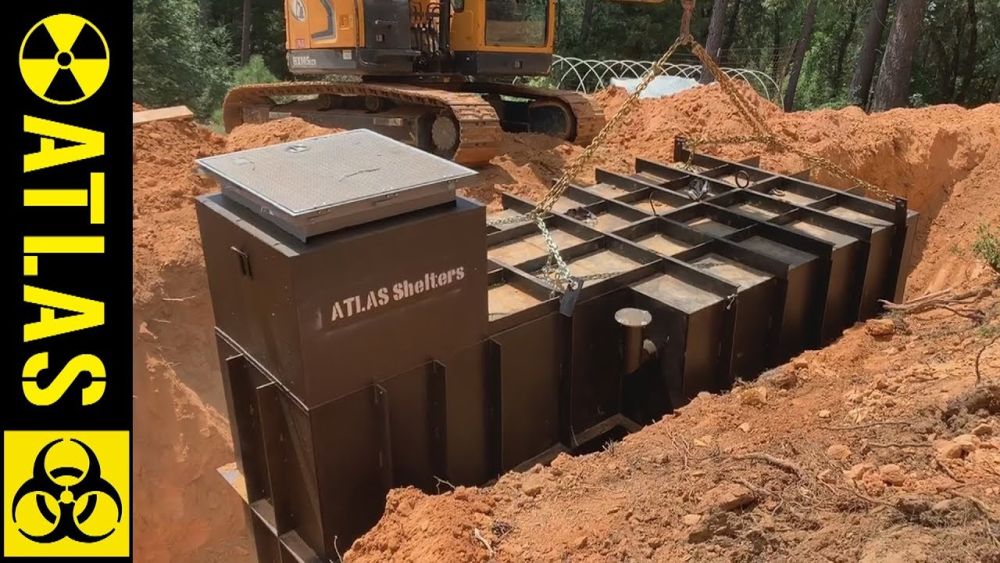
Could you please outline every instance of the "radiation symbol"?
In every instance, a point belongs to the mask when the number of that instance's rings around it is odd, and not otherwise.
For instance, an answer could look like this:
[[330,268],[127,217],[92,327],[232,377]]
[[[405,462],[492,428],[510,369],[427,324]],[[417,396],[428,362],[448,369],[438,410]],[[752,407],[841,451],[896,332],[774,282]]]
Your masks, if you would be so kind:
[[[22,501],[34,500],[33,506],[52,527],[47,531],[38,535],[19,528],[23,537],[38,543],[53,543],[65,538],[84,543],[93,543],[105,539],[115,531],[116,524],[121,522],[123,507],[121,498],[117,490],[102,477],[100,464],[93,450],[79,439],[68,440],[82,449],[87,459],[87,467],[61,466],[48,470],[45,466],[50,450],[64,440],[57,439],[46,444],[35,458],[31,477],[20,486],[14,495],[11,510],[13,522],[17,523],[17,510]],[[117,510],[117,519],[109,524],[110,530],[96,535],[87,534],[79,527],[89,520],[94,513],[98,500],[103,497],[113,502]],[[51,510],[50,504],[56,505],[57,510]]]
[[102,33],[88,20],[72,14],[57,14],[45,18],[36,24],[27,34],[21,46],[20,55],[20,70],[25,83],[34,94],[51,103],[61,105],[70,105],[86,100],[101,88],[107,76],[109,68],[109,53],[107,43]]

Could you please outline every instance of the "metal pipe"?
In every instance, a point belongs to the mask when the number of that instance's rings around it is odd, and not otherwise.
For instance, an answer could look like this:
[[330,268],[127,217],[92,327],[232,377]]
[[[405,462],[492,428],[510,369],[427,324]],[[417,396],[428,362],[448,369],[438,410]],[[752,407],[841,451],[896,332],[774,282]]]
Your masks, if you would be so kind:
[[622,308],[615,313],[615,319],[623,330],[623,369],[626,374],[630,374],[638,370],[643,360],[643,328],[650,324],[652,317],[648,311],[636,308]]

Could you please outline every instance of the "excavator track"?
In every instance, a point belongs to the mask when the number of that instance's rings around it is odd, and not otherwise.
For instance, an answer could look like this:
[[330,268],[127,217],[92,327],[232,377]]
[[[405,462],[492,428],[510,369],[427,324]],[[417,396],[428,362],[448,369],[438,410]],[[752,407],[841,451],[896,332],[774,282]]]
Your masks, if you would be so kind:
[[575,118],[575,124],[567,140],[582,146],[588,145],[604,126],[606,121],[602,108],[592,99],[575,91],[553,90],[518,84],[513,84],[489,82],[466,83],[466,90],[484,93],[531,99],[537,101],[551,101],[556,102],[564,106],[567,112]]
[[272,104],[275,97],[322,95],[372,97],[391,100],[401,106],[435,108],[448,111],[457,124],[459,137],[453,154],[441,154],[461,164],[474,166],[485,164],[499,152],[501,133],[500,121],[493,107],[479,95],[472,93],[458,92],[408,85],[377,83],[340,83],[314,81],[247,85],[234,88],[227,94],[223,107],[223,119],[226,130],[230,131],[244,122],[244,106]]
[[576,92],[543,89],[524,85],[492,82],[441,83],[440,88],[403,84],[372,82],[344,83],[313,81],[248,85],[235,88],[228,93],[223,106],[223,119],[226,130],[230,131],[245,122],[244,107],[276,107],[275,98],[326,95],[349,97],[372,97],[389,100],[404,108],[426,108],[429,114],[435,112],[447,112],[457,125],[458,139],[453,149],[439,151],[430,146],[422,146],[414,139],[409,140],[422,148],[465,165],[476,166],[485,164],[498,153],[503,127],[496,108],[483,95],[496,97],[505,96],[530,100],[532,105],[557,106],[565,120],[564,126],[555,131],[549,131],[577,144],[586,145],[598,134],[606,121],[599,105],[587,97]]

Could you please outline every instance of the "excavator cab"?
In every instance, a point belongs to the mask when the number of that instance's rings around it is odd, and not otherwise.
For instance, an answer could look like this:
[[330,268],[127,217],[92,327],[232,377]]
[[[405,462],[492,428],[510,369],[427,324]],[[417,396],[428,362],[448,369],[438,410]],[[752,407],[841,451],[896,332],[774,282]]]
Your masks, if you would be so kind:
[[[456,74],[481,77],[543,75],[549,70],[556,34],[556,0],[286,0],[288,61],[290,70],[297,74],[354,74],[367,75]],[[665,0],[615,0],[633,3],[660,3]]]
[[[287,63],[293,75],[345,76],[345,80],[238,86],[228,94],[222,112],[227,131],[241,124],[294,116],[322,126],[346,129],[367,128],[469,166],[483,164],[498,152],[502,131],[542,133],[586,145],[605,124],[601,108],[580,93],[530,87],[516,82],[515,77],[546,75],[550,71],[556,35],[556,0],[285,0]],[[628,0],[645,4],[650,0]]]
[[470,76],[508,76],[545,74],[550,66],[555,36],[556,0],[285,0],[288,13],[287,42],[289,69],[296,74],[352,74],[372,76],[430,74],[435,75],[456,74]]

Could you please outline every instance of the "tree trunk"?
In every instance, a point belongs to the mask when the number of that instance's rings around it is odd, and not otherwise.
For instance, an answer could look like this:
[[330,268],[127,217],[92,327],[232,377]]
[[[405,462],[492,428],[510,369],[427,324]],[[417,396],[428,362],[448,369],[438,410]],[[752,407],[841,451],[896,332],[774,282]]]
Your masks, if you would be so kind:
[[989,99],[993,102],[1000,102],[1000,75],[998,75],[996,79]]
[[963,83],[955,101],[960,104],[965,103],[971,90],[977,60],[978,22],[975,0],[967,0],[967,21],[970,26],[968,50],[964,62],[962,74],[963,76]]
[[862,107],[867,107],[877,60],[877,53],[889,8],[890,0],[874,0],[865,33],[864,41],[859,55],[849,91],[851,102]]
[[906,105],[909,89],[914,53],[927,0],[899,0],[896,7],[894,22],[880,69],[879,76],[872,99],[871,110],[876,112]]
[[942,101],[945,102],[954,100],[958,81],[961,59],[962,44],[965,33],[965,18],[963,14],[958,23],[954,28],[955,36],[951,59],[947,67],[948,73],[948,82],[946,83],[945,94]]
[[251,10],[251,0],[243,0],[242,24],[241,43],[241,55],[240,59],[242,65],[246,65],[249,61],[250,56],[251,22],[252,17]]
[[785,93],[784,104],[785,112],[793,110],[798,81],[801,73],[805,54],[809,47],[818,3],[818,0],[809,0],[803,20],[800,36],[798,40],[793,54],[792,65],[787,89]]
[[940,101],[950,100],[951,96],[954,70],[951,59],[948,54],[944,42],[936,31],[935,32],[931,34],[930,44],[938,63],[936,66],[938,70],[937,83],[937,93]]
[[211,9],[211,4],[210,0],[199,0],[199,13],[200,19],[203,23],[210,21]]
[[782,78],[779,73],[781,62],[781,43],[782,39],[781,34],[783,22],[782,14],[776,12],[774,17],[773,28],[772,70],[771,74],[780,85]]
[[[726,21],[726,10],[727,0],[714,0],[710,22],[709,31],[706,43],[706,50],[711,57],[719,63],[719,52],[722,44],[724,29]],[[701,72],[700,83],[705,84],[711,83],[714,79],[711,73],[707,68],[703,67]]]
[[742,0],[735,0],[733,7],[732,13],[730,14],[723,40],[721,49],[726,52],[732,45],[735,40],[738,21]]
[[592,23],[594,7],[594,0],[585,0],[581,26],[581,33],[580,35],[581,47],[587,48],[586,42],[588,41],[592,28]]
[[846,55],[855,31],[858,17],[859,2],[853,2],[850,10],[848,26],[838,46],[837,53],[837,58],[833,74],[831,78],[831,89],[835,93],[840,90],[843,76],[844,66]]

